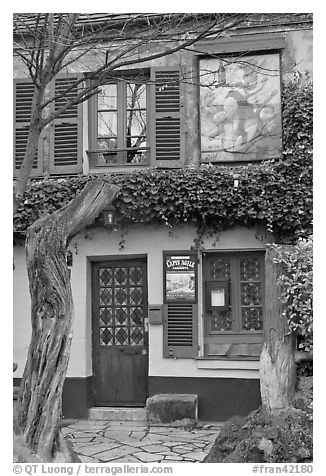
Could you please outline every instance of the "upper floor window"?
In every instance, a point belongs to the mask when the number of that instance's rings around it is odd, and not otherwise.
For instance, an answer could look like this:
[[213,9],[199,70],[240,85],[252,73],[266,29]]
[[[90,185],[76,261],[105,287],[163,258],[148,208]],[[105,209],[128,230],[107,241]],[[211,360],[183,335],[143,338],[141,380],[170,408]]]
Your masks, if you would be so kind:
[[280,86],[280,57],[278,53],[270,53],[253,56],[245,55],[219,58],[211,57],[200,60],[200,110],[201,156],[203,162],[247,161],[275,158],[280,157],[281,147],[281,109]]
[[94,171],[111,167],[138,166],[162,166],[167,167],[180,166],[181,152],[181,113],[179,67],[157,67],[126,72],[122,71],[116,72],[117,78],[110,78],[107,83],[100,87],[100,92],[89,100],[89,146],[88,153],[90,169]]
[[118,82],[104,85],[97,97],[97,124],[95,149],[99,149],[97,165],[124,164],[148,163],[148,152],[146,121],[147,119],[147,90],[146,83],[138,81],[119,80]]

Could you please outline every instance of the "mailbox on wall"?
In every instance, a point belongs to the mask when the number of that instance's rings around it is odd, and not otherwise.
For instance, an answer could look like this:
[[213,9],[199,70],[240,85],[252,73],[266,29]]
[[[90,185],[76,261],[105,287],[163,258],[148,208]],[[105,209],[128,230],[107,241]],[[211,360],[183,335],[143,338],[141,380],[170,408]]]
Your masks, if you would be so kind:
[[206,305],[207,311],[220,310],[225,310],[229,308],[229,285],[228,281],[207,281],[206,284]]
[[162,324],[163,322],[163,306],[161,305],[149,305],[148,310],[149,323],[152,324]]

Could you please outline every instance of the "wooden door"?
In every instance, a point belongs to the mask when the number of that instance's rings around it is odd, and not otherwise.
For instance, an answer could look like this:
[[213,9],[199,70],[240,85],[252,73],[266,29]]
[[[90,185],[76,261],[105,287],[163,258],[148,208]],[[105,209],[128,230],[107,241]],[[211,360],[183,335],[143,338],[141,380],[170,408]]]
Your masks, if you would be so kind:
[[147,309],[147,276],[145,259],[110,261],[93,264],[93,363],[94,385],[94,404],[100,406],[144,406],[147,396],[148,354]]

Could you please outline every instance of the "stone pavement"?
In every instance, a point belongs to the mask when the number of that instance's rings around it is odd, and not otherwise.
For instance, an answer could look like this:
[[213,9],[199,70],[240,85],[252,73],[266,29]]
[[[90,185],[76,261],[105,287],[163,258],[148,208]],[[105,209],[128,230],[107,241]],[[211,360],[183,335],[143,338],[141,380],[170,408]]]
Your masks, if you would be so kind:
[[88,462],[99,463],[103,462],[154,463],[192,462],[196,463],[201,462],[209,451],[222,425],[218,423],[202,424],[197,428],[188,430],[183,427],[162,426],[154,425],[149,426],[148,422],[135,422],[99,421],[79,420],[68,424],[62,428],[62,432],[72,443],[75,451],[82,462]]

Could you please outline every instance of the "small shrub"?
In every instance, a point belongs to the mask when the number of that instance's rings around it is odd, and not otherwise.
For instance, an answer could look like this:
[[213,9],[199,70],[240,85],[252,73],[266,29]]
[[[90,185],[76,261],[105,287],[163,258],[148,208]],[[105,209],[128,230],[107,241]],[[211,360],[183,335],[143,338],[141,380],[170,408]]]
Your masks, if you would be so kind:
[[284,306],[284,315],[286,315],[290,331],[298,336],[298,348],[307,351],[311,351],[313,347],[313,241],[311,236],[309,239],[300,239],[294,247],[285,247],[278,245],[272,245],[278,254],[274,262],[282,263],[285,272],[279,278],[279,282],[282,290],[280,299]]

